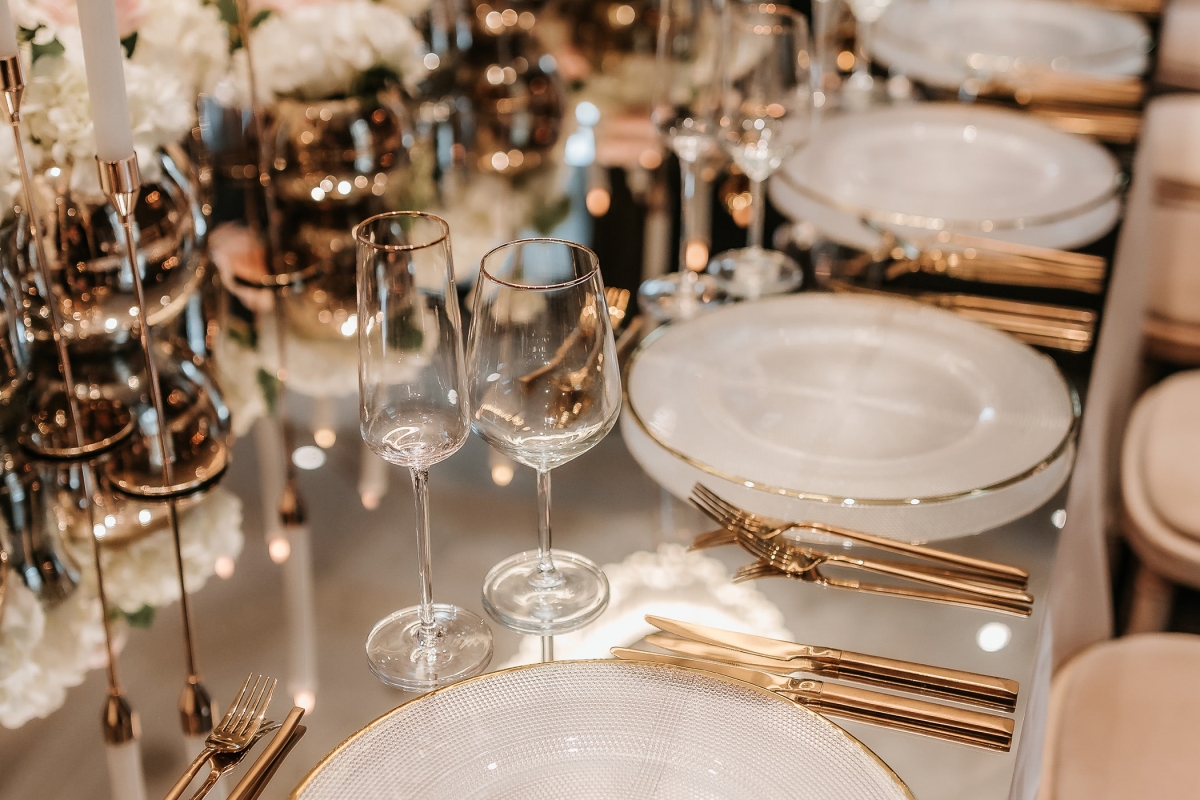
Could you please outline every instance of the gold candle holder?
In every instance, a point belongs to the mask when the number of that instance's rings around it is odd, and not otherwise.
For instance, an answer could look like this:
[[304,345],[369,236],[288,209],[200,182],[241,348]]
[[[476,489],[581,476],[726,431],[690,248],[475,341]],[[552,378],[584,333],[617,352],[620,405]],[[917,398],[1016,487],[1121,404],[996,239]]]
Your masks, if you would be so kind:
[[[60,313],[54,300],[49,264],[39,225],[35,196],[21,133],[20,109],[25,86],[23,67],[19,55],[0,60],[0,75],[7,113],[13,133],[24,197],[37,259],[46,295],[44,301],[49,310],[53,336],[66,396],[66,408],[77,454],[85,458],[96,453],[95,443],[86,439]],[[105,636],[106,658],[107,699],[102,721],[104,740],[110,744],[123,745],[139,739],[138,717],[124,697],[118,679],[99,544],[95,537],[95,477],[90,464],[81,463],[81,470],[98,593]],[[117,441],[132,433],[131,417],[127,428]]]
[[[130,267],[139,315],[139,335],[156,423],[156,437],[161,463],[161,486],[148,485],[141,487],[140,496],[166,497],[168,523],[173,539],[177,578],[181,594],[180,603],[187,677],[179,706],[181,724],[185,735],[194,737],[208,733],[213,728],[213,711],[211,698],[198,677],[189,602],[185,582],[176,499],[177,495],[171,491],[174,484],[172,452],[168,445],[167,422],[161,385],[151,346],[146,299],[137,258],[133,216],[140,189],[140,175],[135,154],[118,161],[97,160],[101,189],[118,215],[124,232],[126,255]],[[183,494],[190,489],[191,483],[187,481]]]

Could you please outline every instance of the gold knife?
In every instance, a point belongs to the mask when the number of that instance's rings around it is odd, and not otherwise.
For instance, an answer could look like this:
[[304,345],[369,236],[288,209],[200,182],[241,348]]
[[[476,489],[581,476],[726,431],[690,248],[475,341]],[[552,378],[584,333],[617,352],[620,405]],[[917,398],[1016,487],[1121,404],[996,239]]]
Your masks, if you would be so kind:
[[290,749],[289,744],[293,737],[305,712],[303,708],[297,706],[291,710],[276,733],[228,796],[227,800],[251,800],[262,790],[260,785],[277,767],[282,755]]
[[[1015,707],[1020,684],[1013,680],[830,648],[805,645],[648,615],[645,620],[654,627],[683,638],[779,662],[777,669],[787,669],[786,664],[795,663],[789,670],[811,672],[851,681],[882,685],[919,694],[932,694],[954,700],[1012,711]],[[759,663],[752,666],[768,669],[773,667]]]
[[654,653],[615,646],[611,651],[617,658],[669,664],[723,675],[773,691],[813,710],[840,717],[998,751],[1009,751],[1015,722],[1005,717],[814,680],[787,677],[722,663]]
[[250,788],[245,800],[256,800],[261,795],[279,767],[290,752],[303,736],[307,729],[305,725],[298,725],[294,730],[292,735],[268,766],[266,770]]

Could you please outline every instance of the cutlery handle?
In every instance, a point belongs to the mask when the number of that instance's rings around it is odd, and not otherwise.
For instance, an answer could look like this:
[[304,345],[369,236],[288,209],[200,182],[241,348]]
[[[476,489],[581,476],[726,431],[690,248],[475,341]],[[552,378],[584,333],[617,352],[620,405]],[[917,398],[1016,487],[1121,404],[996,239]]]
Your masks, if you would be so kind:
[[1019,687],[1018,681],[963,671],[840,650],[840,656],[831,675],[846,680],[867,682],[922,694],[933,695],[966,703],[978,704],[1012,712],[1015,708]]
[[1025,588],[1029,576],[1026,570],[1013,566],[877,536],[871,534],[822,523],[807,523],[803,525],[827,534],[844,538],[879,549],[911,556],[925,560],[938,562],[1002,579],[1007,583],[1019,584],[1019,588]]
[[[937,592],[906,587],[878,585],[850,580],[835,579],[822,576],[814,582],[825,586],[923,600],[945,604],[994,611],[1027,618],[1032,612],[1032,604],[1027,603],[997,600],[983,597],[955,593]],[[780,574],[804,581],[803,576],[780,572]]]
[[222,774],[219,770],[212,769],[206,779],[191,797],[190,800],[203,800],[216,784]]
[[1006,751],[1010,749],[1015,722],[1010,718],[871,691],[813,680],[794,679],[786,691],[814,710],[822,711],[832,715],[998,750]]
[[964,594],[980,596],[1002,601],[1032,603],[1032,597],[1022,591],[991,585],[987,585],[945,576],[910,569],[906,566],[890,562],[854,558],[838,554],[829,554],[824,559],[826,563],[861,569],[875,573],[935,586]]
[[287,742],[273,759],[267,769],[258,779],[251,788],[244,800],[257,800],[273,777],[279,767],[306,732],[307,728],[303,725],[298,725]]
[[212,750],[207,747],[196,757],[184,773],[167,794],[163,800],[179,800],[188,786],[204,764],[208,761],[212,754]]
[[258,783],[273,771],[273,764],[286,749],[305,712],[303,708],[297,706],[291,710],[271,740],[246,772],[230,794],[228,800],[247,800],[262,791]]

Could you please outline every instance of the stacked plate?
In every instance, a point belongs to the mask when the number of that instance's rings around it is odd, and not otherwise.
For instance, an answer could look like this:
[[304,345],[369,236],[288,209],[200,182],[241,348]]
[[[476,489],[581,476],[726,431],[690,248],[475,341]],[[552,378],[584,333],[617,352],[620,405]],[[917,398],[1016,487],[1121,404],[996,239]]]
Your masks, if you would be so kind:
[[898,299],[840,295],[805,294],[720,309],[697,319],[666,328],[637,352],[629,364],[622,429],[627,446],[649,475],[682,499],[698,481],[750,511],[785,519],[822,521],[916,543],[975,533],[1015,520],[1040,507],[1060,489],[1070,472],[1078,408],[1075,396],[1052,361],[1003,333],[943,311]]
[[881,240],[877,228],[882,225],[918,242],[942,231],[960,232],[1049,248],[1072,249],[1099,239],[1115,225],[1120,213],[1121,174],[1116,161],[1100,144],[1060,131],[1018,112],[958,104],[922,104],[885,108],[826,120],[809,145],[790,159],[770,183],[770,200],[785,214],[798,221],[810,221],[830,239],[858,249],[874,250]]
[[813,800],[911,800],[912,795],[896,775],[858,741],[822,717],[759,687],[707,673],[670,666],[610,661],[545,663],[470,679],[411,701],[372,723],[341,745],[314,769],[291,796],[299,800],[397,800],[401,798],[577,798],[584,800],[716,799],[804,797]]
[[894,72],[935,87],[957,90],[968,77],[1013,69],[1067,71],[1103,76],[1136,76],[1146,72],[1151,38],[1147,24],[1135,15],[1054,0],[895,0],[873,28],[872,57]]

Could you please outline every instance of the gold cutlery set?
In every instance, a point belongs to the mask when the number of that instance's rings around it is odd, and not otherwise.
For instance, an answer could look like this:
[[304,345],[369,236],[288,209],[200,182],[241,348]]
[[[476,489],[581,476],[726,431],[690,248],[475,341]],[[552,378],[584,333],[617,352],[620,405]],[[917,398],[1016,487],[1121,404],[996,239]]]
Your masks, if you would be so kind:
[[906,693],[1010,713],[1015,710],[1019,686],[1012,680],[835,649],[794,643],[647,615],[646,621],[663,633],[653,633],[644,638],[645,643],[666,650],[668,654],[618,647],[611,650],[617,658],[671,664],[728,676],[772,691],[819,713],[999,751],[1010,750],[1015,720],[1006,716],[796,676],[798,672],[897,690]]
[[269,734],[274,734],[270,741],[228,796],[229,800],[255,800],[262,792],[292,748],[305,733],[306,728],[299,724],[304,712],[302,708],[294,707],[282,723],[264,720],[277,681],[266,677],[252,675],[247,678],[226,714],[206,738],[204,748],[166,795],[164,800],[179,800],[197,775],[207,764],[209,773],[200,786],[191,796],[191,800],[199,800],[209,793],[221,777],[240,765],[258,742]]
[[[701,549],[736,544],[756,558],[755,562],[736,571],[734,582],[769,577],[784,577],[818,585],[989,610],[1024,617],[1032,613],[1033,597],[1027,593],[1028,572],[1015,567],[917,545],[908,544],[836,526],[813,522],[792,523],[752,514],[723,499],[701,484],[694,485],[690,500],[700,510],[723,527],[696,537],[691,549]],[[784,536],[788,530],[841,539],[926,562],[899,562],[818,551]],[[822,566],[841,567],[907,581],[919,586],[868,583],[828,576],[822,572]]]

